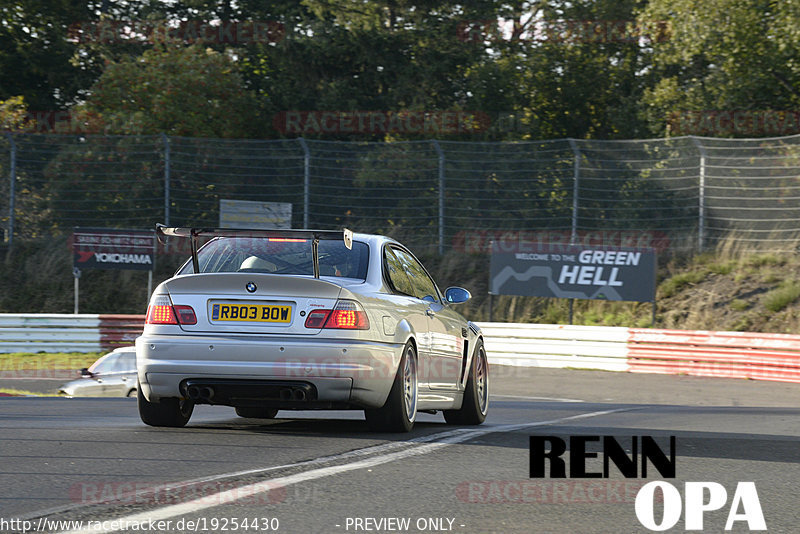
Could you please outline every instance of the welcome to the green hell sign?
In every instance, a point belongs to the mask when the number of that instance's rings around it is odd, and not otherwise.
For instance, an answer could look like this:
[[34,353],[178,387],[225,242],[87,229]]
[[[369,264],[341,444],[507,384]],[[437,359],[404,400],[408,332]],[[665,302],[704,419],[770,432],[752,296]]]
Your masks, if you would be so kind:
[[655,299],[656,265],[655,251],[650,249],[595,248],[576,246],[565,246],[549,244],[538,247],[532,251],[505,251],[499,246],[494,246],[490,263],[490,295],[513,295],[622,301],[651,302]]

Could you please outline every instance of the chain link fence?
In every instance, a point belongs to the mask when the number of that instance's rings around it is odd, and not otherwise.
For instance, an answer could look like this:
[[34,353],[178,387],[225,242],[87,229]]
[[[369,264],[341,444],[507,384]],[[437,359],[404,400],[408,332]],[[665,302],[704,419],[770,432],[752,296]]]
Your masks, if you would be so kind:
[[570,139],[505,143],[426,141],[384,143],[339,142],[314,140],[238,140],[148,136],[80,136],[9,133],[0,140],[0,218],[7,245],[11,240],[70,233],[74,226],[150,228],[155,224],[218,226],[220,199],[291,203],[293,226],[326,229],[346,226],[359,231],[389,234],[415,247],[441,252],[453,249],[469,252],[487,251],[490,241],[531,241],[626,246],[651,246],[668,253],[709,249],[721,243],[779,251],[796,250],[800,229],[800,136],[764,139],[728,139],[685,137],[646,140],[608,141]]

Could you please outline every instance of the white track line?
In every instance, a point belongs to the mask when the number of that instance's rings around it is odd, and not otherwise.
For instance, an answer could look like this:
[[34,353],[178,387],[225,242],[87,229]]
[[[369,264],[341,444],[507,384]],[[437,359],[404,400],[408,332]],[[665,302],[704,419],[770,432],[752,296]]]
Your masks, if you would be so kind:
[[[416,443],[424,443],[447,437],[451,435],[464,433],[463,429],[456,429],[402,441],[391,442],[345,452],[330,456],[325,456],[296,463],[244,470],[202,477],[169,483],[152,483],[163,491],[168,491],[233,478],[256,475],[282,469],[302,467],[309,467],[323,463],[351,458],[358,458],[411,446]],[[85,507],[86,503],[75,503],[36,511],[20,516],[20,520],[30,520],[42,517],[69,512]],[[149,495],[153,491],[151,487],[120,495],[116,495],[114,500],[130,499],[134,502],[138,502],[138,498]],[[100,502],[96,504],[111,504]]]
[[[631,410],[631,408],[623,408],[585,413],[552,420],[527,423],[501,425],[475,429],[459,429],[435,434],[403,442],[396,442],[396,446],[420,443],[418,445],[402,450],[374,456],[339,465],[318,468],[291,475],[270,479],[205,496],[191,501],[113,519],[105,520],[111,527],[112,522],[119,526],[163,520],[179,516],[193,514],[209,508],[218,506],[222,503],[230,504],[244,498],[252,499],[255,495],[278,488],[361,469],[368,468],[409,457],[427,454],[451,445],[459,443],[491,433],[510,432],[540,426],[547,426],[575,420],[601,416]],[[59,534],[90,534],[118,532],[123,528],[112,528],[100,530],[88,527],[81,530],[66,531]],[[386,447],[383,445],[327,457],[328,461],[364,455],[366,450]]]
[[491,398],[506,399],[538,400],[552,401],[568,403],[583,403],[587,401],[578,399],[560,398],[533,396],[504,395],[503,395],[492,395]]

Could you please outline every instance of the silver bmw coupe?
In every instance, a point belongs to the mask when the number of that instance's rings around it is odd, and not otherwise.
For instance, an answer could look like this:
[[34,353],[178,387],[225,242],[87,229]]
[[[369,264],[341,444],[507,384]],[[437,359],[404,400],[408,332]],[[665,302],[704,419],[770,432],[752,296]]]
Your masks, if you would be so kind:
[[179,427],[189,422],[195,404],[232,405],[239,416],[250,418],[274,418],[279,410],[340,409],[364,410],[368,427],[378,432],[406,432],[412,429],[418,412],[442,412],[447,423],[472,425],[484,422],[489,402],[489,367],[480,329],[452,308],[470,298],[468,290],[451,286],[442,293],[424,267],[406,247],[388,237],[339,231],[170,228],[157,224],[158,239],[183,238],[191,241],[192,256],[173,277],[155,288],[148,307],[143,335],[136,340],[139,414],[147,425]]

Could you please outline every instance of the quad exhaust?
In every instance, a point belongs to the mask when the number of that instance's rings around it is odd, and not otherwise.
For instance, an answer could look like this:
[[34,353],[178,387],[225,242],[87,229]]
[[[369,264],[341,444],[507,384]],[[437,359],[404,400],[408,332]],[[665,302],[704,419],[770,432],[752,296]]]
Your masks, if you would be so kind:
[[189,379],[182,382],[179,387],[184,397],[197,404],[207,404],[241,406],[249,403],[254,404],[275,403],[274,405],[296,406],[300,404],[312,403],[317,400],[317,392],[315,387],[310,383],[299,381],[246,380],[232,379],[215,379]]
[[214,389],[207,386],[203,386],[191,385],[186,388],[186,393],[189,399],[197,403],[200,402],[210,403],[211,400],[214,396]]

